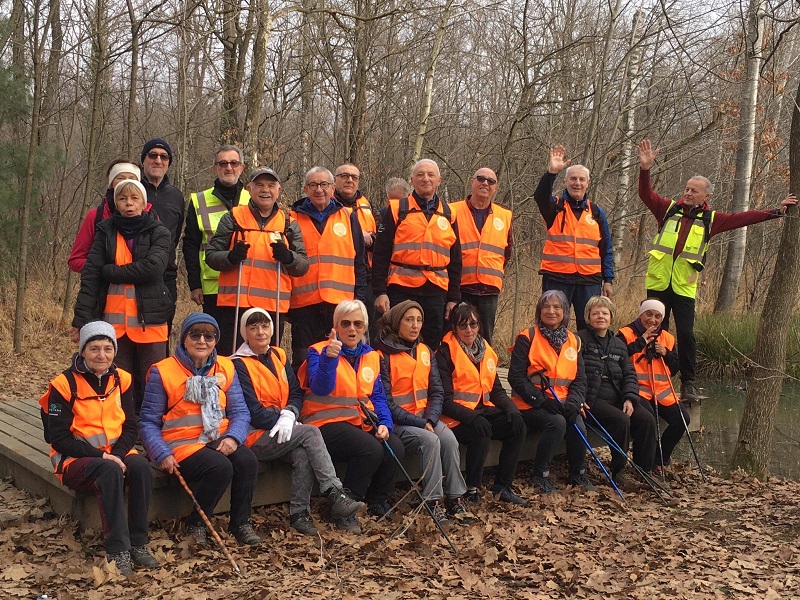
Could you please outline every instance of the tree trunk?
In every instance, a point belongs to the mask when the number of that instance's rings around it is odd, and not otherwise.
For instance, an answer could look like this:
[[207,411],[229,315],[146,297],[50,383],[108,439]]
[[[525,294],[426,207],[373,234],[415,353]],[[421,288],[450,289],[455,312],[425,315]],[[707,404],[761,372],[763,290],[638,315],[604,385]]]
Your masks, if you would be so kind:
[[[759,479],[765,479],[768,475],[776,410],[783,385],[788,333],[787,321],[793,312],[800,292],[800,219],[793,215],[784,220],[774,273],[772,277],[759,323],[755,347],[752,358],[754,365],[749,372],[747,397],[740,425],[738,440],[732,458],[731,468],[741,468]],[[798,86],[793,113],[789,146],[790,190],[796,194],[800,193],[800,84]],[[789,208],[789,213],[796,213],[797,208]]]
[[[732,211],[737,212],[747,210],[749,206],[755,141],[755,128],[760,72],[762,61],[762,51],[764,27],[765,0],[751,0],[748,13],[748,29],[745,47],[747,58],[746,77],[742,91],[738,132],[738,140]],[[742,227],[731,232],[727,256],[721,284],[714,310],[715,313],[728,312],[734,307],[744,264],[747,235],[747,227]]]
[[134,156],[134,149],[133,136],[136,108],[136,92],[138,79],[139,57],[140,46],[139,41],[139,34],[142,22],[136,19],[136,14],[133,5],[132,0],[126,0],[127,8],[130,22],[131,40],[131,62],[130,85],[128,97],[128,111],[124,136],[126,152],[125,156],[129,158]]
[[266,78],[266,66],[267,48],[272,26],[272,18],[267,0],[256,0],[250,9],[256,12],[256,34],[253,45],[251,78],[246,98],[246,113],[244,125],[243,144],[245,151],[251,154],[249,161],[254,168],[260,164],[258,141],[258,132],[261,119]]

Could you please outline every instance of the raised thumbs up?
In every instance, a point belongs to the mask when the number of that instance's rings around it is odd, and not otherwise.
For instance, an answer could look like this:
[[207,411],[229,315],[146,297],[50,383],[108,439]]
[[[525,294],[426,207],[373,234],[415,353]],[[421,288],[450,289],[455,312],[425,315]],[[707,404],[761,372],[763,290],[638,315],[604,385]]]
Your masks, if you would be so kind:
[[328,335],[328,345],[326,348],[326,355],[331,358],[335,358],[339,356],[342,346],[342,342],[338,339],[337,334],[333,327]]

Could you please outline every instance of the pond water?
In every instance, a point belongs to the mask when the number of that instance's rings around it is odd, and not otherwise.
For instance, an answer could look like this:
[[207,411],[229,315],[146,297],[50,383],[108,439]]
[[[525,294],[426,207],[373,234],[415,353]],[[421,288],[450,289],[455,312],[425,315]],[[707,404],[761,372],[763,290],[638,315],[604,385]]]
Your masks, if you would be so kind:
[[[698,380],[697,384],[701,389],[701,395],[709,397],[702,403],[702,433],[693,433],[692,438],[701,461],[722,472],[727,470],[738,437],[739,425],[746,397],[746,389],[743,381],[727,380]],[[773,452],[770,470],[772,475],[800,479],[800,383],[785,384],[778,406],[773,442]],[[694,461],[688,441],[684,437],[676,449],[674,456],[678,461]]]

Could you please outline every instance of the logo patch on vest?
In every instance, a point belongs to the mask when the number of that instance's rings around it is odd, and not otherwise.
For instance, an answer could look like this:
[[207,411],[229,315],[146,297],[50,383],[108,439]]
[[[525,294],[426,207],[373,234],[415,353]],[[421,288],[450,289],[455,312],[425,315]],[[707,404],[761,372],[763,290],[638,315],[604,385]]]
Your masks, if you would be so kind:
[[565,350],[564,355],[567,360],[571,361],[575,361],[577,358],[577,352],[575,348],[570,347]]
[[286,373],[286,369],[285,368],[281,370],[281,374],[280,374],[282,382],[288,382],[288,378]]
[[504,222],[501,218],[497,217],[493,219],[493,224],[494,228],[498,231],[502,231],[504,228]]
[[347,233],[347,227],[342,223],[337,223],[333,225],[332,232],[338,237],[344,237]]
[[422,351],[420,355],[420,358],[423,365],[427,367],[430,366],[430,357],[428,352],[426,351]]
[[447,230],[449,226],[449,222],[445,217],[441,216],[440,215],[437,219],[437,225],[439,229],[443,231]]
[[227,379],[224,373],[220,372],[216,374],[216,377],[219,389],[223,389],[226,384],[227,380]]
[[372,368],[367,366],[361,369],[361,376],[364,381],[368,383],[372,383],[375,377],[375,374]]
[[586,223],[590,225],[594,225],[596,222],[590,212],[586,217]]
[[490,373],[494,373],[496,369],[496,364],[494,359],[492,358],[488,358],[487,361],[486,366],[487,364],[487,369]]

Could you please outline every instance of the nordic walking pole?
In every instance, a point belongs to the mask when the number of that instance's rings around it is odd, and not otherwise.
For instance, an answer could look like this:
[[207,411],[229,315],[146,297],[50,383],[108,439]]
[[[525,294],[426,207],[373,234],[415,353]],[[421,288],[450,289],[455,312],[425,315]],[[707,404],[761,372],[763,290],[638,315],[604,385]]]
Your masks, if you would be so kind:
[[226,557],[234,568],[237,573],[241,572],[229,550],[227,548],[208,517],[200,506],[196,498],[178,469],[174,467],[173,472],[193,502],[194,506],[204,523],[211,533],[213,538],[222,550]]
[[[678,411],[680,415],[694,458],[700,472],[701,478],[705,483],[706,478],[691,436],[688,427],[679,398],[678,401]],[[671,378],[667,375],[671,391],[676,398],[678,397],[674,389]],[[668,374],[669,372],[664,361],[663,357],[659,357],[663,367]]]
[[658,407],[658,402],[655,390],[655,379],[651,360],[648,363],[648,373],[655,413],[656,430],[659,455],[659,461],[661,468],[661,477],[663,481],[666,481],[666,471],[664,463],[660,427],[660,419]]
[[[431,517],[435,525],[450,547],[454,555],[458,555],[458,550],[445,531],[443,527],[436,518],[432,510],[420,491],[416,482],[412,479],[403,465],[392,449],[387,440],[382,440],[385,447],[398,466],[401,471],[416,493],[419,499],[424,506]],[[358,401],[362,411],[365,415],[373,427],[377,430],[379,425],[375,414],[374,414],[359,397]]]
[[281,262],[277,260],[277,274],[276,295],[275,328],[275,346],[279,347],[281,343],[280,326],[280,297],[281,275]]

